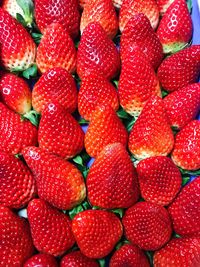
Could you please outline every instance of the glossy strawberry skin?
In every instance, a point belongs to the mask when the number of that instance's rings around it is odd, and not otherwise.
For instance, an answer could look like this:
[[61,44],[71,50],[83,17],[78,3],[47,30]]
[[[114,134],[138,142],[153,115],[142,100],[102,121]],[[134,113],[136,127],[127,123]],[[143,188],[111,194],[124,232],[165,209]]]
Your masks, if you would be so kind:
[[170,216],[165,208],[159,205],[147,202],[139,202],[128,209],[125,214],[122,221],[123,223],[126,238],[131,242],[136,245],[145,250],[157,250],[169,241],[172,231]]
[[32,238],[35,246],[39,252],[46,253],[55,256],[60,256],[65,252],[72,247],[75,242],[71,229],[71,221],[68,216],[63,213],[55,208],[51,206],[43,200],[39,199],[35,199],[30,202],[29,203],[27,211],[28,213],[28,218],[30,225]]
[[63,267],[74,267],[78,266],[85,267],[99,267],[99,264],[94,260],[89,258],[84,255],[79,251],[74,251],[67,254],[62,258],[60,266]]
[[66,111],[61,105],[54,101],[54,102],[48,104],[45,108],[42,114],[42,117],[40,121],[38,133],[38,140],[40,148],[44,149],[61,157],[66,158],[73,158],[76,154],[80,153],[83,148],[84,142],[84,133],[77,121],[73,118],[71,114]]
[[37,50],[37,53],[36,62],[38,66],[39,71],[42,73],[46,72],[48,69],[56,67],[61,67],[65,69],[69,72],[71,73],[75,72],[76,66],[76,50],[74,44],[67,31],[64,30],[62,26],[58,23],[51,23],[46,29]]
[[33,256],[29,259],[27,260],[23,266],[24,267],[37,267],[35,266],[44,267],[58,267],[58,265],[56,259],[51,255],[39,253],[40,254],[37,254]]
[[157,3],[159,10],[161,16],[164,15],[164,14],[167,10],[169,7],[175,0],[157,0]]
[[[122,235],[122,226],[120,221],[116,215],[110,212],[103,210],[87,210],[77,214],[74,218],[72,222],[72,230],[77,243],[80,249],[83,254],[90,258],[100,258],[104,257],[110,253],[116,244],[120,239]],[[96,236],[99,236],[97,241]]]
[[69,113],[73,113],[77,106],[77,91],[76,84],[72,76],[64,69],[59,67],[55,67],[46,71],[40,78],[34,86],[32,93],[32,104],[34,109],[38,112],[42,112],[47,104],[55,100],[59,102]]
[[26,220],[21,218],[14,213],[7,207],[0,206],[0,241],[1,239],[0,254],[1,261],[0,265],[1,267],[6,266],[23,266],[23,264],[28,258],[32,256],[34,249],[30,231],[29,226]]
[[120,66],[120,57],[116,47],[113,42],[109,38],[106,33],[98,22],[90,23],[85,29],[81,37],[81,40],[78,48],[77,57],[77,72],[80,78],[82,79],[85,73],[90,69],[97,69],[101,70],[104,74],[106,78],[110,79],[114,77],[118,74]]
[[0,8],[0,15],[1,19],[0,24],[0,34],[1,56],[1,64],[7,69],[11,71],[21,71],[26,69],[30,67],[34,63],[36,52],[36,46],[31,37],[23,26],[16,20],[6,11]]
[[190,170],[198,170],[200,167],[200,121],[196,120],[193,120],[184,127],[176,136],[174,147],[172,154],[172,158],[175,164],[183,169]]

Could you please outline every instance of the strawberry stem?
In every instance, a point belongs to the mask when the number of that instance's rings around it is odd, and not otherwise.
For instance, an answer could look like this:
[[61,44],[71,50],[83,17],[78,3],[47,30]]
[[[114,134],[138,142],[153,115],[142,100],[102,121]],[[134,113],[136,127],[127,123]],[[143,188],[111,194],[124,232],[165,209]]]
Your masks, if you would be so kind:
[[41,115],[34,110],[32,110],[28,112],[21,117],[28,119],[31,123],[37,127],[39,124],[40,116]]
[[[33,14],[34,6],[32,0],[16,0],[17,3],[22,10],[24,14],[23,18],[21,15],[20,15],[23,19],[26,27],[31,28],[32,26],[33,18]],[[20,21],[21,23],[21,19],[20,17]],[[18,17],[19,19],[19,16]]]

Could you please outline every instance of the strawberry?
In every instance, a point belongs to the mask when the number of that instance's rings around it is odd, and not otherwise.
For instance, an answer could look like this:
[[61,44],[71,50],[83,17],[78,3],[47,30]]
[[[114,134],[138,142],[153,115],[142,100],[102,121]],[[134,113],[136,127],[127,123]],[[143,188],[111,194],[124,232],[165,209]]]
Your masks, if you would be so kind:
[[34,249],[30,232],[29,226],[26,220],[21,218],[14,213],[7,207],[0,206],[0,238],[1,242],[0,249],[0,257],[1,261],[0,265],[1,267],[10,266],[23,266],[23,264],[33,253]]
[[200,184],[200,177],[198,177],[190,183],[185,186],[175,200],[170,206],[168,210],[171,216],[173,224],[174,229],[176,233],[183,236],[188,235],[199,235],[200,231],[200,227],[199,223],[200,217],[200,196],[199,192]]
[[42,75],[35,85],[33,89],[32,96],[32,103],[33,107],[38,113],[42,112],[47,104],[55,100],[57,101],[70,113],[74,112],[77,106],[77,91],[76,84],[72,76],[64,69],[59,67],[54,67],[56,68],[49,69]]
[[193,26],[191,17],[185,0],[175,0],[170,6],[164,15],[160,22],[157,32],[157,34],[163,46],[163,49],[164,53],[173,53],[178,51],[186,47],[190,41],[192,37],[193,30]]
[[126,208],[131,206],[138,200],[139,194],[137,176],[136,171],[128,154],[126,150],[122,144],[118,143],[114,143],[105,147],[98,155],[95,161],[89,171],[87,178],[87,191],[89,200],[92,205],[107,209]]
[[150,267],[150,265],[144,253],[141,249],[134,245],[129,244],[125,244],[116,251],[111,258],[111,260],[109,266],[112,267],[122,267],[129,266],[146,267]]
[[121,56],[122,60],[127,57],[126,52],[127,49],[135,45],[139,47],[142,52],[146,55],[148,59],[151,63],[155,70],[159,66],[162,60],[163,56],[163,51],[162,46],[150,23],[149,19],[142,13],[141,13],[134,15],[127,23],[121,36],[120,48]]
[[138,117],[140,114],[147,100],[153,96],[157,95],[161,97],[161,92],[158,79],[157,78],[153,68],[147,58],[138,46],[128,47],[122,63],[122,69],[119,81],[119,93],[120,103],[124,110],[133,116]]
[[24,114],[30,111],[31,109],[31,92],[27,83],[21,78],[11,73],[0,72],[0,95],[1,101],[14,111],[20,114]]
[[178,90],[171,93],[166,97],[165,97],[163,102],[171,125],[179,129],[182,128],[188,123],[192,120],[196,118],[197,115],[200,110],[200,85],[199,83],[195,83]]
[[193,120],[184,127],[176,136],[174,147],[174,149],[172,153],[172,158],[175,164],[183,169],[192,170],[198,170],[200,167],[200,121],[196,120]]
[[94,260],[89,258],[84,255],[79,251],[74,251],[72,252],[67,254],[62,258],[60,266],[63,267],[74,267],[78,266],[85,267],[99,267],[99,264]]
[[29,203],[27,211],[28,213],[28,219],[30,224],[33,241],[35,246],[39,252],[47,253],[55,256],[59,256],[72,247],[75,242],[72,232],[71,227],[71,222],[68,216],[61,212],[56,209],[43,200],[39,199],[35,199],[30,202]]
[[178,267],[196,267],[200,266],[200,239],[198,238],[192,237],[194,238],[174,238],[164,247],[160,250],[155,253],[154,256],[154,266],[157,267],[173,267],[171,266]]
[[172,202],[175,197],[181,188],[182,180],[181,174],[179,170],[170,158],[163,156],[158,156],[156,157],[151,157],[143,160],[139,162],[137,166],[137,170],[140,187],[142,197],[147,201],[161,205],[165,206]]
[[27,260],[23,266],[24,267],[38,267],[36,266],[41,267],[58,267],[58,265],[56,259],[51,255],[39,253],[40,254],[37,254],[33,256],[29,259]]
[[46,29],[37,50],[37,53],[36,62],[41,73],[43,73],[47,71],[51,68],[57,67],[61,67],[65,69],[71,73],[75,72],[76,66],[76,50],[74,44],[67,31],[63,29],[63,27],[58,23],[51,23]]
[[24,147],[31,145],[36,145],[37,143],[37,128],[29,121],[21,119],[20,115],[14,112],[7,108],[4,104],[0,103],[0,127],[1,131],[0,140],[0,149],[1,151],[9,153],[14,154],[20,153]]
[[[54,155],[40,149],[36,147],[28,147],[23,150],[23,155],[35,178],[37,182],[38,193],[39,197],[47,201],[52,205],[60,209],[70,209],[82,202],[85,197],[86,193],[84,181],[82,175],[76,167],[70,163]],[[52,170],[52,165],[54,167]]]
[[35,0],[35,16],[37,25],[42,33],[44,33],[46,28],[52,23],[59,23],[63,26],[64,30],[68,32],[72,38],[73,38],[77,37],[79,32],[80,14],[78,8],[78,1],[76,0],[58,0],[60,1],[54,0]]
[[163,16],[165,12],[166,12],[169,7],[175,0],[157,0],[157,4],[159,9],[160,15]]
[[166,209],[163,207],[154,203],[144,202],[139,202],[131,207],[126,211],[122,221],[123,223],[126,238],[134,244],[138,245],[141,248],[145,250],[157,250],[169,241],[172,231],[170,217]]
[[115,88],[104,76],[100,71],[92,70],[84,76],[81,85],[78,96],[78,107],[79,113],[83,118],[87,120],[91,120],[94,111],[97,106],[103,104],[107,104],[111,106],[116,111],[118,110],[119,106],[118,96],[117,92]]
[[93,22],[97,22],[100,23],[100,24],[107,34],[111,39],[114,38],[118,30],[118,21],[116,13],[113,5],[112,0],[90,0],[89,2],[88,0],[84,6],[84,9],[82,14],[80,27],[81,33],[82,33],[89,23]]
[[88,154],[92,157],[96,157],[105,146],[118,142],[122,144],[122,145],[126,147],[128,136],[128,134],[124,126],[111,106],[107,105],[104,106],[102,105],[96,108],[85,136],[85,147]]
[[171,92],[184,87],[189,84],[197,82],[200,75],[200,45],[193,45],[190,47],[182,50],[166,58],[161,64],[158,69],[158,77],[160,81],[163,88],[168,91]]
[[80,78],[83,78],[84,75],[89,69],[93,68],[101,70],[104,74],[106,78],[110,79],[117,75],[120,67],[120,57],[116,47],[113,42],[109,38],[106,33],[98,22],[89,23],[85,29],[82,35],[77,54],[77,72]]
[[31,37],[24,27],[16,20],[6,11],[0,8],[0,15],[1,19],[0,22],[0,35],[1,57],[1,64],[7,69],[11,71],[22,71],[30,67],[34,62],[36,54],[36,46]]
[[171,151],[173,147],[174,143],[174,137],[167,118],[162,99],[156,96],[149,99],[146,104],[141,114],[134,125],[131,131],[129,138],[129,149],[134,156],[138,159],[142,159],[150,157],[155,156],[163,155],[164,156],[168,155]]
[[120,11],[119,18],[119,27],[121,32],[123,31],[126,25],[130,18],[134,16],[136,14],[141,13],[145,14],[150,21],[151,25],[154,28],[152,29],[156,29],[159,21],[159,12],[156,0],[145,0],[147,1],[141,0],[123,0]]
[[120,239],[123,231],[121,223],[118,217],[114,213],[103,210],[87,210],[77,214],[74,218],[72,222],[72,230],[77,243],[82,253],[86,256],[90,258],[100,258],[104,257],[110,253],[113,249],[115,245]]
[[73,158],[76,154],[80,153],[83,148],[84,144],[84,133],[77,121],[73,118],[71,114],[66,111],[61,105],[54,101],[54,102],[48,104],[45,108],[42,114],[42,117],[40,121],[38,133],[38,141],[41,148],[53,153],[64,158]]

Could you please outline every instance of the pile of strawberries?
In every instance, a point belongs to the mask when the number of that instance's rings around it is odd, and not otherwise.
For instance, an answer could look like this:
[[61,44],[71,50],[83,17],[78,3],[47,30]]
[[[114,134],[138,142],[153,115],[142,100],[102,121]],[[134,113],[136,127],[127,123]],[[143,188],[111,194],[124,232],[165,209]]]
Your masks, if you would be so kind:
[[[191,45],[193,27],[190,14],[191,2],[182,0],[74,0],[3,0],[0,9],[0,180],[0,267],[7,267],[96,267],[100,266],[121,267],[200,267],[200,177],[196,177],[200,172],[200,122],[197,118],[200,111],[200,45]],[[191,175],[195,176],[194,180],[188,184]]]

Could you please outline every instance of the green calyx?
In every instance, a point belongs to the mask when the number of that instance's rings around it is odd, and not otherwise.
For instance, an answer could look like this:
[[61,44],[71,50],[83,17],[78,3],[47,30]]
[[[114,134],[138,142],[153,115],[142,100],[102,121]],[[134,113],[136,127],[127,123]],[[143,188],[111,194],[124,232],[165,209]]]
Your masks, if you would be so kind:
[[34,6],[32,0],[16,0],[17,3],[22,10],[23,12],[23,17],[21,14],[17,14],[16,16],[17,20],[21,23],[26,27],[32,28],[30,27],[32,27],[33,19],[33,14]]
[[37,127],[39,124],[40,116],[41,115],[34,110],[32,110],[26,113],[27,114],[22,115],[22,119],[28,119],[31,123]]

